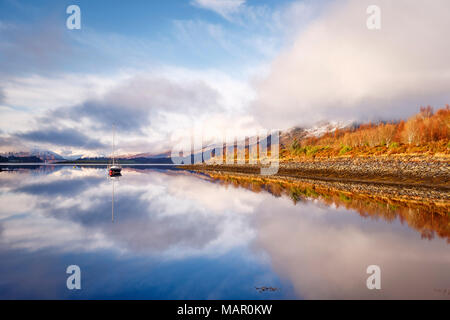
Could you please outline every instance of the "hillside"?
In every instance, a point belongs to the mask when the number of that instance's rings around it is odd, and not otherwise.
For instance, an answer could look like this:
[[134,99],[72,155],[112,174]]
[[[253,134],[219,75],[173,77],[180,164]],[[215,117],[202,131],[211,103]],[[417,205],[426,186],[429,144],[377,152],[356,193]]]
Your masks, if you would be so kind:
[[419,113],[404,121],[383,123],[367,123],[329,131],[319,136],[308,134],[307,130],[296,130],[294,134],[282,136],[281,160],[294,161],[299,158],[305,158],[371,156],[386,156],[413,155],[436,156],[448,156],[450,152],[450,105],[447,106],[434,112],[432,107],[421,108]]
[[44,161],[43,160],[35,156],[0,156],[0,163],[41,163]]

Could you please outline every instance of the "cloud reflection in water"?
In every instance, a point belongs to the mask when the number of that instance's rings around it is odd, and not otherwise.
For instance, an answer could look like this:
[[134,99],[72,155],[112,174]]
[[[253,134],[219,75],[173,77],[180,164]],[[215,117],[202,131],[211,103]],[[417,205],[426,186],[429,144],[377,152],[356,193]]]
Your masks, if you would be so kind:
[[[65,281],[65,274],[56,275],[55,266],[70,262],[69,257],[80,260],[88,270],[85,281],[91,285],[79,297],[134,298],[392,298],[442,297],[434,289],[450,287],[450,256],[444,239],[423,240],[418,233],[399,221],[367,220],[345,208],[324,205],[319,201],[303,201],[294,205],[289,198],[280,194],[276,198],[267,192],[256,192],[243,188],[216,183],[207,177],[194,175],[183,171],[127,169],[115,186],[115,221],[111,224],[111,182],[106,178],[105,169],[57,167],[54,171],[39,172],[32,170],[0,173],[0,250],[3,263],[0,282],[6,289],[2,296],[24,297],[26,291],[30,297],[77,298],[57,286]],[[366,267],[370,264],[379,264],[382,271],[382,291],[370,291],[365,287]],[[282,286],[280,292],[272,295],[257,295],[253,286]],[[38,281],[30,278],[40,273],[43,286],[54,289],[37,290]],[[107,289],[112,274],[116,274],[113,288]],[[38,264],[18,268],[19,263],[30,263],[39,260]]]

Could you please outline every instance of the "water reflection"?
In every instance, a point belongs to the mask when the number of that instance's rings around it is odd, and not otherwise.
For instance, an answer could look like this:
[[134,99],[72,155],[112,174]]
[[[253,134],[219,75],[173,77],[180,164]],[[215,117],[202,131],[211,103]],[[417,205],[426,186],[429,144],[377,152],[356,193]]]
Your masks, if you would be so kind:
[[[174,298],[249,298],[253,299],[282,298],[449,298],[436,290],[450,288],[450,259],[448,243],[448,216],[435,211],[430,219],[422,208],[408,204],[375,205],[373,199],[361,199],[306,186],[288,186],[224,179],[175,170],[135,168],[126,168],[121,179],[109,180],[104,168],[78,167],[49,167],[0,172],[0,298]],[[77,263],[82,268],[83,288],[79,293],[65,290],[65,267]],[[370,291],[365,287],[366,267],[370,264],[379,264],[382,270],[382,291]],[[276,288],[280,290],[259,292],[255,288]]]
[[404,199],[400,200],[384,196],[382,197],[374,195],[362,194],[355,192],[347,192],[328,187],[306,182],[295,182],[291,181],[262,178],[215,174],[209,174],[215,181],[225,185],[230,185],[250,190],[257,193],[264,191],[271,193],[275,197],[287,196],[291,199],[294,205],[314,200],[317,200],[326,206],[335,208],[344,207],[349,210],[356,211],[362,218],[382,219],[388,222],[399,220],[406,223],[412,228],[421,233],[422,238],[432,240],[436,234],[438,237],[445,238],[450,244],[450,222],[449,207],[450,203],[447,201],[441,201],[437,202],[429,199]]
[[114,213],[115,191],[115,182],[119,180],[121,176],[120,172],[119,174],[114,175],[112,176],[110,175],[109,179],[111,180],[112,188],[112,193],[111,210],[111,221],[114,222]]

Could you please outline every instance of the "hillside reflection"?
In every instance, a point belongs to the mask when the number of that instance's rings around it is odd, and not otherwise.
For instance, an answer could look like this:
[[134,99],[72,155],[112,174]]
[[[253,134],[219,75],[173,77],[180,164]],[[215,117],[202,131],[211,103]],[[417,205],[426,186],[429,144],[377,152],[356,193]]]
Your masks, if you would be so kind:
[[229,185],[239,188],[244,188],[253,192],[258,193],[264,191],[268,192],[276,197],[286,196],[290,198],[294,205],[305,202],[317,200],[321,203],[329,207],[340,208],[340,207],[357,212],[362,218],[378,219],[382,219],[389,222],[399,219],[402,223],[407,223],[408,226],[420,232],[423,239],[433,239],[436,235],[441,238],[445,238],[450,244],[450,216],[448,203],[442,204],[436,204],[435,202],[423,200],[400,201],[386,197],[379,197],[371,195],[346,192],[309,183],[297,182],[279,181],[261,178],[216,174],[208,174],[214,181],[225,185]]

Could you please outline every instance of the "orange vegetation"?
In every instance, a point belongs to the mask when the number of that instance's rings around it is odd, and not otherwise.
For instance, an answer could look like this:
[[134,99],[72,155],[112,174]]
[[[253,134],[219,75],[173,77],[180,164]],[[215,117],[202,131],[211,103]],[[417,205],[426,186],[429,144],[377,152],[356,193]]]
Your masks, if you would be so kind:
[[388,123],[369,123],[328,133],[320,137],[309,137],[299,140],[292,141],[282,152],[282,158],[311,157],[360,156],[407,154],[434,155],[450,155],[450,106],[446,104],[446,107],[434,112],[432,107],[421,107],[419,113],[404,121]]

